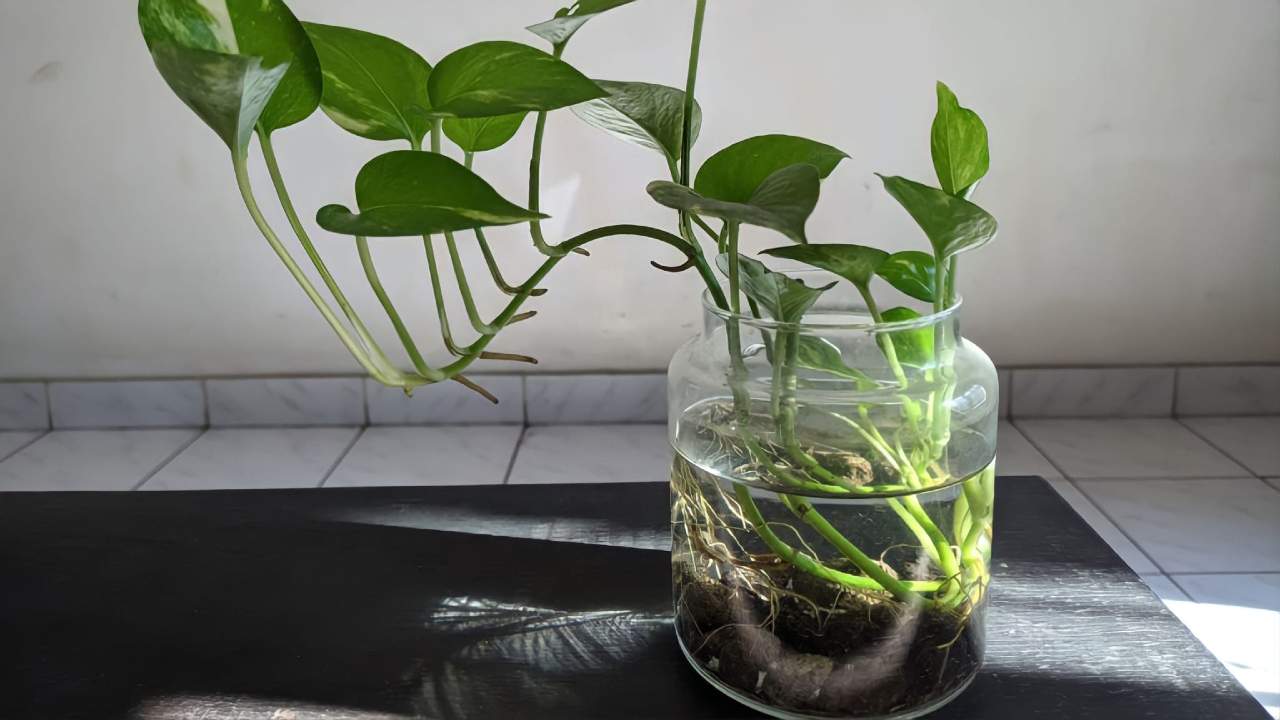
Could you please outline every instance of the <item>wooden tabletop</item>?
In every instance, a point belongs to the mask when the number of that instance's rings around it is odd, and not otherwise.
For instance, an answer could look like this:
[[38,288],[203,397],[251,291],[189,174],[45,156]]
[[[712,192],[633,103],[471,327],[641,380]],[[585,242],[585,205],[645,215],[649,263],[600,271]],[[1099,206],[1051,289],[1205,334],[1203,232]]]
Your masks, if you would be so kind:
[[[677,648],[670,622],[669,511],[665,484],[627,484],[133,493],[0,493],[0,719],[54,720],[65,718],[367,720],[374,718],[748,718],[756,715],[724,698],[694,675]],[[931,718],[1250,719],[1268,716],[1088,526],[1041,479],[1003,478],[998,482],[994,571],[986,666],[971,689]]]

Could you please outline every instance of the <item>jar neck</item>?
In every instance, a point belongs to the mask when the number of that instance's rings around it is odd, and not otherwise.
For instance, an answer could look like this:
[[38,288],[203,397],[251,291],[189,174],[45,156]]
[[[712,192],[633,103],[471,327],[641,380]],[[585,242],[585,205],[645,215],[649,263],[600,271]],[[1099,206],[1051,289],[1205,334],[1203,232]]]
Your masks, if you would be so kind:
[[703,295],[703,335],[708,336],[717,334],[730,325],[741,330],[772,334],[779,333],[818,337],[839,336],[855,336],[908,335],[924,332],[940,336],[959,337],[959,313],[962,303],[959,297],[951,306],[936,312],[924,306],[913,308],[898,306],[889,309],[871,308],[864,303],[846,297],[818,303],[803,315],[799,322],[784,323],[776,321],[763,311],[758,316],[746,307],[743,312],[736,313],[717,307],[707,292]]

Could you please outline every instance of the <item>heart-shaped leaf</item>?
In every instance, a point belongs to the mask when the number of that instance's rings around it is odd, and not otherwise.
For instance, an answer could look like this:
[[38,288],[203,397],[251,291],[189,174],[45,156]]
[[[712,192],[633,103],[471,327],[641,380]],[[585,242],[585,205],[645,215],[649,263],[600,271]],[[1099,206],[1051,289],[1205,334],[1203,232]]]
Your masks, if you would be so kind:
[[942,191],[901,177],[880,176],[886,189],[907,211],[924,231],[933,246],[935,257],[944,260],[959,253],[976,248],[990,241],[999,230],[995,218],[978,206],[967,200],[953,196]]
[[890,255],[886,252],[875,248],[852,244],[823,244],[821,245],[806,245],[788,246],[763,250],[762,254],[801,262],[825,270],[849,281],[861,290],[865,291],[881,266]]
[[546,217],[520,207],[504,199],[483,179],[457,162],[441,154],[401,149],[376,157],[362,168],[356,179],[356,198],[361,213],[355,214],[341,205],[324,206],[317,214],[317,223],[326,229],[341,234],[372,237],[391,237],[412,236],[526,222]]
[[406,140],[417,146],[431,129],[427,83],[432,68],[417,52],[390,38],[360,30],[306,22],[305,28],[317,52],[324,79],[322,110],[339,126],[356,135],[375,140]]
[[[931,327],[922,327],[888,331],[888,334],[893,344],[897,359],[902,363],[919,367],[924,367],[933,363],[934,333]],[[896,307],[883,312],[882,317],[885,323],[907,322],[923,317],[917,312],[907,307]]]
[[919,251],[902,251],[893,254],[878,268],[877,273],[891,285],[908,296],[931,304],[935,298],[936,264],[932,255]]
[[937,86],[938,109],[931,130],[931,148],[933,161],[939,181],[944,192],[957,196],[965,196],[969,188],[986,174],[989,168],[989,152],[987,128],[974,111],[961,107],[954,93],[943,83],[939,82]]
[[[685,93],[677,89],[651,83],[602,81],[596,83],[610,94],[606,97],[573,106],[572,111],[585,122],[630,142],[664,153],[672,164],[680,161],[682,140]],[[694,140],[698,136],[701,124],[701,111],[695,103],[692,119],[692,135]]]
[[747,203],[764,181],[779,170],[798,164],[808,164],[817,168],[819,179],[827,177],[847,154],[834,147],[800,137],[781,135],[764,135],[743,140],[716,153],[706,160],[698,172],[693,188],[704,197],[730,202]]
[[634,0],[580,0],[570,9],[562,10],[551,20],[530,26],[526,29],[542,38],[554,46],[563,46],[587,22],[603,12],[634,2]]
[[259,117],[258,123],[267,133],[297,123],[311,115],[320,104],[323,83],[318,59],[304,28],[281,0],[140,0],[138,7],[139,23],[149,49],[163,42],[181,47],[261,58],[261,65],[272,67],[287,65],[287,70]]
[[182,47],[165,42],[155,44],[152,49],[153,59],[164,80],[179,98],[219,135],[237,157],[243,157],[251,140],[255,125],[287,70],[287,65],[264,69],[260,58]]
[[[770,270],[762,263],[751,258],[738,256],[741,290],[767,312],[775,321],[786,323],[799,323],[805,314],[817,301],[824,292],[835,286],[835,282],[816,288],[808,286],[804,282]],[[728,275],[730,268],[728,254],[721,254],[717,259],[717,265],[723,274]]]
[[577,104],[605,96],[606,92],[567,63],[533,47],[509,41],[486,41],[452,52],[438,63],[428,82],[428,89],[434,114],[444,117],[489,117],[527,111],[548,111]]
[[649,184],[646,191],[659,203],[673,209],[686,211],[738,223],[743,223],[772,229],[799,243],[807,242],[804,225],[816,206],[820,190],[819,170],[812,165],[804,164],[790,166],[777,171],[760,183],[755,193],[744,203],[730,202],[706,197],[682,185],[667,181],[656,181]]
[[464,152],[476,153],[490,151],[503,145],[513,137],[519,129],[528,113],[523,113],[479,118],[448,118],[443,121],[443,132]]

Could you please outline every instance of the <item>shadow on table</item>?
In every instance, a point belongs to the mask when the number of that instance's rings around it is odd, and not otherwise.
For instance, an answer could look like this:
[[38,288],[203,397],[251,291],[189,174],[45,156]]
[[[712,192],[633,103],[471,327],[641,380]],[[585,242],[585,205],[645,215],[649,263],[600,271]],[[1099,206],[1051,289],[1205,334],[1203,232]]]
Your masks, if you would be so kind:
[[[283,495],[274,503],[252,493],[174,494],[153,499],[127,495],[32,496],[0,504],[0,716],[8,720],[70,718],[147,718],[367,720],[384,717],[471,718],[734,718],[752,714],[723,698],[686,667],[670,629],[669,554],[663,551],[397,527],[423,505],[418,490],[364,495]],[[1198,677],[1168,655],[1185,637],[1144,644],[1158,601],[1108,602],[1132,594],[1102,587],[1084,598],[1070,566],[1039,593],[1021,579],[1031,560],[1014,551],[1005,559],[1010,582],[997,585],[989,667],[966,695],[933,717],[1034,718],[1101,717],[1264,717],[1248,697],[1211,673]],[[555,523],[557,509],[523,510],[517,501],[496,513]],[[632,500],[661,506],[665,517],[665,495],[650,488]],[[333,520],[336,507],[367,514],[363,520]],[[566,516],[592,521],[592,513],[563,508]],[[637,532],[652,533],[653,524],[631,522]],[[462,518],[467,504],[461,496],[452,508]]]

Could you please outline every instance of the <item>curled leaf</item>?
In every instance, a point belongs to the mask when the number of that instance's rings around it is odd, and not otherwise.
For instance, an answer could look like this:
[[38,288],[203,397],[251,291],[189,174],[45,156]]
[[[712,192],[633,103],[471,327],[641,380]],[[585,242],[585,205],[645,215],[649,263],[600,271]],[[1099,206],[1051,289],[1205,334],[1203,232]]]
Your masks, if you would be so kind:
[[265,69],[260,58],[182,47],[165,42],[156,44],[152,49],[153,59],[164,80],[180,99],[222,138],[235,155],[243,156],[247,151],[255,126],[287,69],[285,65]]
[[[786,323],[798,323],[825,291],[835,286],[835,282],[819,287],[811,287],[801,281],[770,270],[762,263],[751,258],[738,256],[741,291],[766,311],[775,321]],[[730,270],[729,254],[723,254],[717,257],[717,267],[727,276]]]
[[825,372],[862,383],[874,383],[866,374],[845,364],[840,350],[832,343],[824,338],[811,335],[798,335],[795,340],[798,344],[796,362],[799,367]]
[[736,223],[743,223],[771,229],[781,233],[798,243],[806,243],[805,225],[816,206],[820,190],[820,174],[817,167],[807,164],[788,166],[775,172],[758,185],[755,192],[744,202],[731,202],[707,197],[680,184],[666,181],[656,181],[648,185],[647,191],[658,203],[673,209],[687,211]]
[[297,123],[311,115],[320,104],[323,83],[318,58],[303,27],[282,0],[140,0],[138,7],[139,24],[145,41],[153,53],[157,45],[168,44],[182,48],[260,58],[264,67],[288,66],[265,106],[259,111],[257,123],[268,132]]
[[[681,90],[651,83],[606,81],[596,80],[597,84],[609,95],[572,107],[573,112],[585,122],[624,140],[663,153],[671,164],[677,163],[681,156],[685,93]],[[701,111],[695,102],[692,120],[692,136],[696,141],[701,125]]]
[[891,254],[876,272],[892,286],[910,297],[929,303],[934,302],[936,277],[936,264],[932,255],[919,251],[903,251]]
[[555,46],[563,46],[582,26],[595,17],[609,10],[628,4],[636,0],[579,0],[571,8],[563,10],[550,20],[527,27],[526,29]]
[[762,254],[801,262],[827,271],[847,280],[860,289],[865,291],[881,266],[890,255],[886,252],[873,247],[851,244],[822,244],[789,246],[763,250]]

